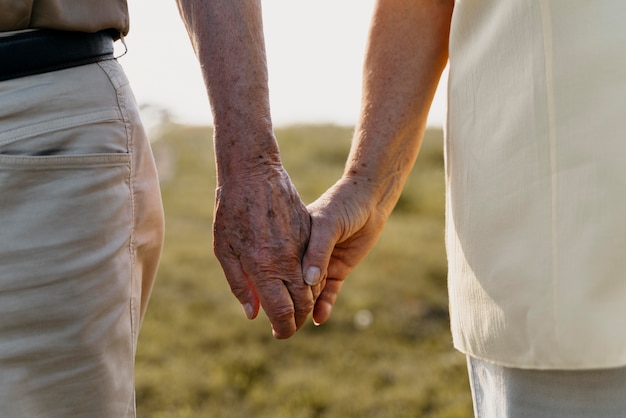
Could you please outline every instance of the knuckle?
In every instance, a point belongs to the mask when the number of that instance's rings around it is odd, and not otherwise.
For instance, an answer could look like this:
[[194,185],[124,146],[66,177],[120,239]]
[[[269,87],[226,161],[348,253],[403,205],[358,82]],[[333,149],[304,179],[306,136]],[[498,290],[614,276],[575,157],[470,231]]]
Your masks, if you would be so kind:
[[307,302],[297,304],[295,309],[297,315],[307,314],[313,310],[315,302],[314,304],[314,300],[310,299],[306,301]]
[[295,315],[295,310],[293,306],[285,305],[279,305],[271,309],[271,317],[279,323],[289,323],[293,322]]
[[295,312],[299,314],[304,313],[308,313],[313,309],[315,302],[312,296],[313,296],[310,290],[306,289],[306,293],[301,291],[301,294],[292,294],[294,301],[294,308]]
[[295,310],[294,306],[290,303],[280,300],[273,300],[275,301],[270,301],[269,306],[266,307],[267,315],[274,321],[281,323],[288,323],[293,321]]
[[231,291],[231,293],[237,297],[238,298],[246,296],[250,293],[249,287],[239,282],[228,280]]

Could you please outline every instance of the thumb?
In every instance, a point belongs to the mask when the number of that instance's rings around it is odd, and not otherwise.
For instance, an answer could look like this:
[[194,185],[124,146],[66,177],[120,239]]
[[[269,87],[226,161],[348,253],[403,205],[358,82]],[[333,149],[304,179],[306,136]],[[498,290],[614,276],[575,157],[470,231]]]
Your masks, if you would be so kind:
[[311,218],[311,232],[308,245],[302,263],[304,281],[310,286],[314,286],[320,283],[327,275],[328,267],[331,257],[333,251],[337,241],[337,236],[335,232],[328,223],[321,222],[321,219],[312,215]]

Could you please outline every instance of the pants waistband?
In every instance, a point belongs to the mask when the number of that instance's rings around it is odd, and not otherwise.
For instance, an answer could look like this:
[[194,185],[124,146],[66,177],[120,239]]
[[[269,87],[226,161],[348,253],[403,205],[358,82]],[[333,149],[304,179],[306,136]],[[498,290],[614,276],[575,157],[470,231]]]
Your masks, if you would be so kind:
[[107,31],[91,33],[60,31],[43,29],[35,31],[20,33],[10,36],[0,38],[0,81],[58,70],[101,61],[114,58],[113,41],[115,37],[114,33]]

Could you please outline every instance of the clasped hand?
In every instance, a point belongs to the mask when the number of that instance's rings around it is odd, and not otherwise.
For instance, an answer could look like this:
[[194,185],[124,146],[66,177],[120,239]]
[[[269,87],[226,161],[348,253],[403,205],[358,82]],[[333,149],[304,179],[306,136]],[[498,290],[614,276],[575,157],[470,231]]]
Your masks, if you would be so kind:
[[310,216],[285,170],[281,166],[272,168],[262,175],[244,178],[232,178],[217,188],[214,222],[214,251],[220,262],[232,291],[244,308],[247,318],[252,319],[256,317],[260,307],[264,309],[271,323],[274,336],[279,339],[289,338],[302,326],[312,309],[319,292],[319,286],[310,287],[303,281],[301,263],[310,234]]
[[231,181],[217,188],[214,227],[214,250],[233,293],[242,305],[248,319],[255,319],[261,306],[270,320],[274,337],[278,339],[290,338],[304,323],[313,310],[313,321],[319,325],[327,320],[345,278],[373,247],[388,216],[376,210],[368,186],[344,177],[307,208],[303,203],[285,170],[279,166],[267,175]]

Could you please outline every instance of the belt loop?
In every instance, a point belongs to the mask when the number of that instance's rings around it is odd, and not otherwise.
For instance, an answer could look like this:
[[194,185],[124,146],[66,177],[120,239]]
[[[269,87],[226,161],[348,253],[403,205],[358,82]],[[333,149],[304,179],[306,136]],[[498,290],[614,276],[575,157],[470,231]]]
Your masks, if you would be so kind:
[[122,44],[124,47],[124,51],[121,55],[115,56],[115,59],[118,59],[124,56],[128,53],[128,47],[125,41],[125,38],[123,33],[120,33],[120,40]]

